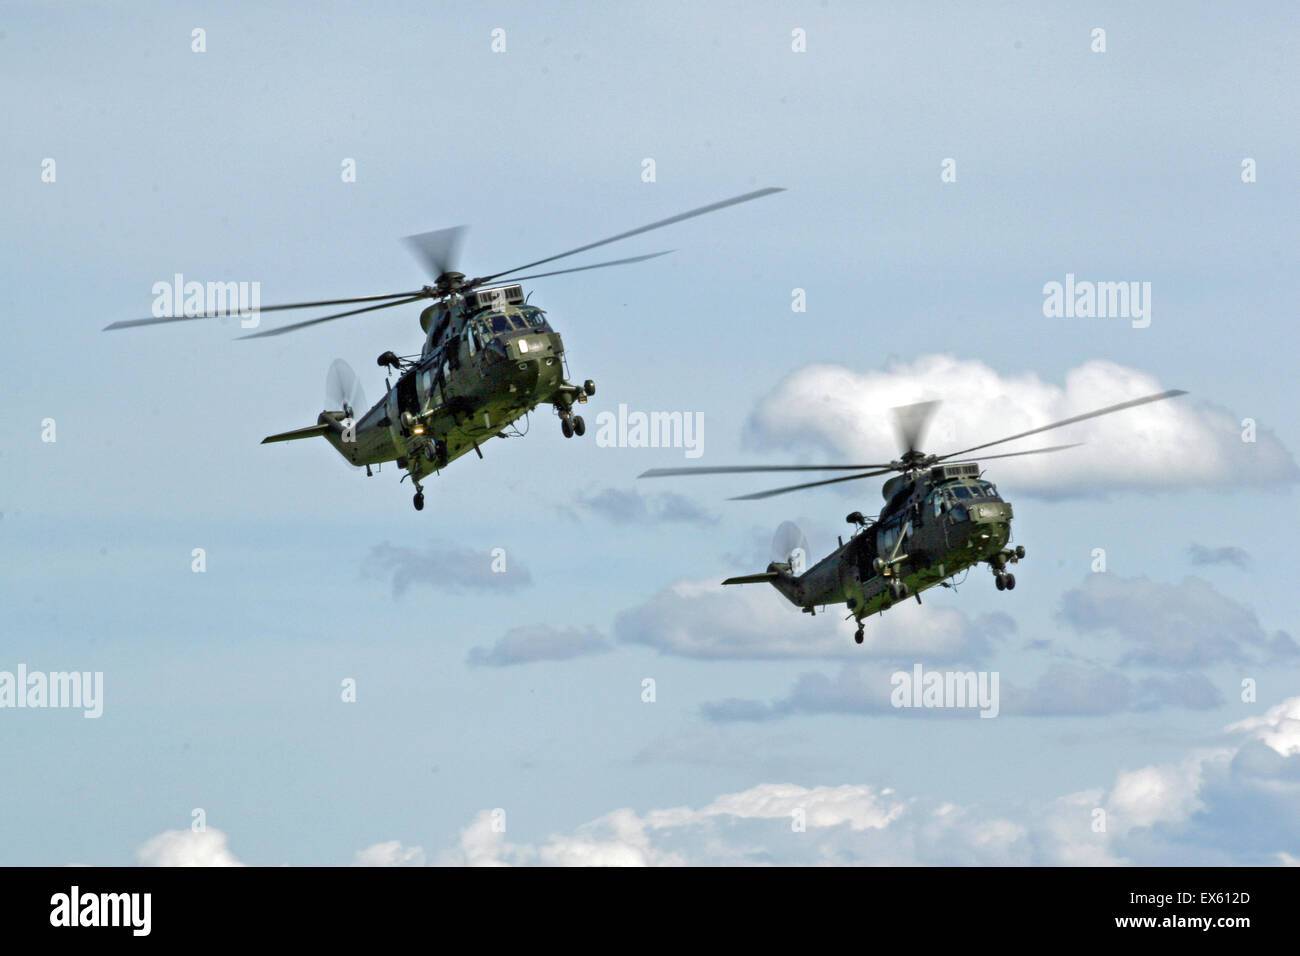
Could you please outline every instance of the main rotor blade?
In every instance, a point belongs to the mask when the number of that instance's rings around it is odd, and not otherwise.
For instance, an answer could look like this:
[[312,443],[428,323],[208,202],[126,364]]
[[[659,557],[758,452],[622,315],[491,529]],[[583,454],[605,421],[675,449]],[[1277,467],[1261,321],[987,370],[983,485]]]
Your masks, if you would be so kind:
[[517,277],[512,278],[511,282],[520,282],[557,275],[625,264],[629,264],[644,261],[666,255],[675,250],[666,250],[650,254],[604,262],[585,266]]
[[329,321],[339,318],[411,303],[427,297],[422,294],[408,298],[360,309],[347,311],[258,332],[237,337],[241,339],[250,339],[280,335],[288,332]]
[[823,465],[744,466],[723,466],[668,468],[657,468],[648,470],[639,475],[638,478],[666,477],[673,476],[712,474],[757,473],[812,471],[859,471],[865,469],[879,469],[894,470],[893,465],[884,463],[873,464]]
[[937,401],[926,401],[898,407],[892,409],[894,426],[897,439],[905,454],[918,451],[932,416],[941,403]]
[[154,317],[143,319],[118,321],[104,327],[104,331],[198,319],[207,319],[227,317],[236,317],[254,312],[258,314],[277,311],[350,304],[408,297],[424,297],[423,290],[399,293],[352,298],[295,303],[262,307],[255,310],[214,312],[189,315]]
[[477,283],[484,283],[569,256],[641,234],[711,212],[783,191],[783,188],[768,187],[698,208],[595,242],[476,280]]
[[454,269],[459,248],[467,226],[459,226],[405,237],[403,241],[418,261],[424,266],[430,277],[436,280],[445,273]]
[[[1009,453],[1005,453],[985,456],[980,456],[979,461],[984,461],[1059,451],[1081,446],[1085,443],[1080,442]],[[976,461],[973,459],[950,462],[948,463],[957,464]]]
[[1134,407],[1186,394],[1186,390],[1174,389],[1110,406],[1091,412],[1069,418],[1007,437],[941,456],[935,461],[943,461],[999,444],[1078,422],[1098,417]]
[[728,500],[758,500],[794,491],[887,474],[895,470],[891,467],[880,470],[866,472],[849,476],[790,486],[735,497]]

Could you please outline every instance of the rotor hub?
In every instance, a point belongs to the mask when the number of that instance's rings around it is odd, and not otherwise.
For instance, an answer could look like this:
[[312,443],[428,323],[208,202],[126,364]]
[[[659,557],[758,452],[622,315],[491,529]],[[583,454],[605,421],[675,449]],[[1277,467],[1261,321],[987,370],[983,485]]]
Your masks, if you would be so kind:
[[461,290],[466,284],[466,276],[459,272],[448,271],[440,274],[432,291],[438,296],[446,296],[454,294]]
[[934,456],[912,449],[903,454],[899,460],[893,463],[896,470],[907,472],[920,470],[933,462]]

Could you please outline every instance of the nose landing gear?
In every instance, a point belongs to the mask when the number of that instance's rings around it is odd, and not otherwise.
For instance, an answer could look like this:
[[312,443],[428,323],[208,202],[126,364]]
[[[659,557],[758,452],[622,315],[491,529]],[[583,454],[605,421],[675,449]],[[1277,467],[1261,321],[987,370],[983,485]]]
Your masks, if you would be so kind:
[[566,438],[570,438],[576,435],[580,437],[585,434],[585,420],[580,416],[571,414],[567,412],[561,412],[561,426],[562,432]]
[[572,414],[574,403],[585,403],[588,397],[595,394],[595,382],[587,379],[580,387],[565,383],[560,386],[554,405],[556,411],[560,418],[562,432],[567,439],[576,435],[580,437],[584,435],[586,429],[585,422],[581,416]]
[[1008,564],[1013,564],[1024,558],[1026,553],[1023,546],[1017,546],[1016,548],[1005,550],[992,557],[988,562],[995,578],[995,585],[999,591],[1015,589],[1016,581],[1014,574],[1006,570]]

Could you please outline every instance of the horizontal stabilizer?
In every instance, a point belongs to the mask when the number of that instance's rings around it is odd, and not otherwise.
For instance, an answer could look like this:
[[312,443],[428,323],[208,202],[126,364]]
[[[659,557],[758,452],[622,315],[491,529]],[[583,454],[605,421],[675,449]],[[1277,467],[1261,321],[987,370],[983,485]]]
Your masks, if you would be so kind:
[[760,573],[729,578],[722,582],[723,586],[727,585],[753,583],[765,583],[772,582],[778,579],[780,575],[775,571],[768,571]]
[[318,424],[272,435],[263,439],[262,444],[288,441],[323,436],[331,430],[330,424]]

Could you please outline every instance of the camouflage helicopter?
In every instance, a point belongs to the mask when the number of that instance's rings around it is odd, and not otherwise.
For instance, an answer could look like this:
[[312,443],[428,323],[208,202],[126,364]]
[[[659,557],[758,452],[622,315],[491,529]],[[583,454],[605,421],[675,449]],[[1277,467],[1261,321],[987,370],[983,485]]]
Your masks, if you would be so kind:
[[[406,237],[406,243],[435,282],[414,291],[261,307],[258,312],[376,303],[246,335],[240,338],[274,336],[351,316],[432,299],[419,316],[425,339],[420,355],[402,356],[386,350],[376,364],[398,374],[395,387],[390,378],[385,396],[366,412],[354,372],[344,363],[336,360],[327,374],[327,403],[338,407],[320,411],[316,424],[268,436],[262,444],[323,437],[353,466],[367,468],[392,460],[413,480],[415,510],[424,509],[422,479],[472,450],[482,459],[481,443],[493,437],[510,437],[509,427],[540,405],[551,404],[566,438],[585,434],[585,421],[572,410],[596,392],[592,379],[578,386],[566,381],[563,343],[540,308],[529,303],[522,281],[643,261],[665,255],[665,251],[507,279],[516,273],[705,214],[783,191],[772,186],[711,204],[508,270],[470,279],[453,267],[465,226]],[[241,315],[235,311],[218,311],[113,322],[105,330]]]
[[[1023,546],[1010,547],[1012,507],[984,477],[978,463],[962,456],[1013,440],[1187,393],[1171,390],[1117,404],[945,455],[925,454],[917,448],[939,402],[924,402],[893,409],[895,430],[904,453],[891,463],[848,465],[735,466],[650,469],[641,478],[707,474],[819,471],[852,471],[858,473],[739,496],[731,500],[757,500],[808,488],[899,472],[881,487],[886,507],[872,520],[855,510],[845,518],[855,528],[850,540],[810,568],[806,568],[807,543],[789,521],[779,528],[774,547],[786,554],[785,561],[773,561],[764,572],[728,578],[722,584],[769,583],[807,614],[815,614],[815,606],[845,603],[857,623],[856,643],[864,642],[864,618],[882,612],[913,594],[919,604],[921,592],[936,585],[950,587],[949,578],[981,562],[990,566],[998,591],[1015,589],[1015,576],[1006,568],[1026,557]],[[1054,452],[1077,447],[1078,443],[984,456],[984,460]]]

